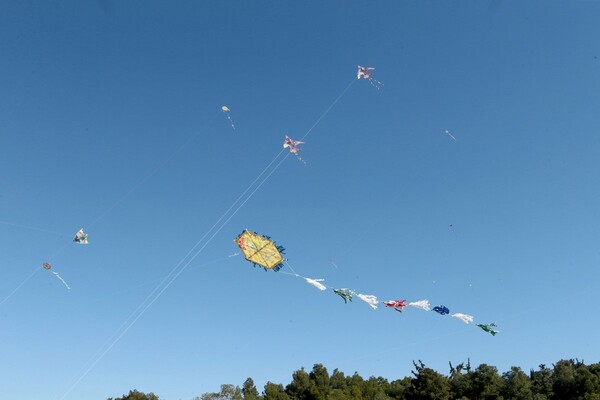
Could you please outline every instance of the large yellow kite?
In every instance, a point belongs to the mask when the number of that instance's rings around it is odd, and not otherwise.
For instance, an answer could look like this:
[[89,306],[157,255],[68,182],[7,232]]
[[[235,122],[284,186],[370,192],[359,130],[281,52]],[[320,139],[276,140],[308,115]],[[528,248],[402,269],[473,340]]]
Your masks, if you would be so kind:
[[285,249],[281,246],[277,246],[269,237],[263,236],[256,233],[246,230],[236,237],[235,242],[241,249],[246,259],[255,265],[259,265],[267,270],[272,270],[277,271],[283,267],[284,258],[282,255]]

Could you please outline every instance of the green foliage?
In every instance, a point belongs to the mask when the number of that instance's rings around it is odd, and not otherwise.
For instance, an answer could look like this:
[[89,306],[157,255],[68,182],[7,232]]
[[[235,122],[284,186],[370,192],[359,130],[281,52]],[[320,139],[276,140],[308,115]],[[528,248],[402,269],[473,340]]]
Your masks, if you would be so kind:
[[159,400],[159,397],[153,393],[150,393],[146,394],[142,392],[140,392],[136,390],[132,390],[126,395],[124,395],[120,397],[114,398],[110,398],[107,400]]
[[260,398],[259,393],[255,385],[253,380],[249,377],[245,381],[241,390],[243,398],[243,400],[259,400]]
[[[500,375],[496,367],[484,364],[472,369],[469,361],[454,366],[450,363],[450,372],[448,376],[443,375],[426,366],[421,360],[413,363],[412,377],[406,377],[391,382],[382,377],[370,377],[365,379],[357,373],[347,376],[336,368],[330,376],[326,367],[321,364],[315,364],[310,372],[301,369],[294,372],[290,383],[285,386],[268,381],[260,395],[251,377],[246,380],[241,388],[233,385],[222,385],[219,393],[206,393],[195,400],[600,400],[600,363],[587,365],[577,360],[561,360],[549,368],[542,364],[538,370],[532,370],[528,375],[518,367],[513,367],[508,371]],[[154,394],[147,395],[133,390],[128,396],[112,400],[159,400]]]
[[473,387],[472,399],[473,398],[484,400],[502,400],[500,393],[502,386],[502,379],[499,375],[496,367],[485,365],[487,364],[483,364],[476,368],[472,375]]
[[416,371],[412,371],[414,377],[411,381],[411,384],[407,391],[406,398],[408,400],[450,400],[450,387],[448,378],[427,367],[419,360],[418,364],[413,362]]
[[286,392],[281,384],[276,384],[269,382],[265,385],[263,395],[265,400],[289,400],[290,398]]
[[518,367],[513,366],[510,371],[503,374],[502,377],[504,382],[502,390],[502,395],[505,400],[533,400],[532,386],[528,376]]
[[199,398],[202,400],[243,400],[242,395],[242,390],[237,386],[229,384],[222,384],[220,392],[214,393],[205,393]]

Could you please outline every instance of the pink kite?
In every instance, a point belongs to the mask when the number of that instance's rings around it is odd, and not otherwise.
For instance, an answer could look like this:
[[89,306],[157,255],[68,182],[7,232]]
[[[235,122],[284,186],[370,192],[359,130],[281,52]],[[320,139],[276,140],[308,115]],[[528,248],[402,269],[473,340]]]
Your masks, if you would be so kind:
[[374,86],[378,91],[382,85],[383,87],[383,84],[373,78],[373,74],[374,73],[368,72],[373,70],[376,68],[370,67],[365,67],[358,65],[357,75],[357,79],[360,80],[361,78],[369,81],[372,86]]
[[396,311],[401,312],[402,312],[404,307],[406,307],[406,300],[389,300],[391,301],[387,301],[383,302],[386,307],[390,307],[395,309]]
[[295,141],[286,135],[284,141],[283,148],[290,148],[290,153],[295,154],[296,154],[296,156],[301,149],[297,146],[305,143],[301,141]]
[[358,68],[357,75],[357,79],[361,79],[361,77],[364,79],[368,79],[372,77],[372,73],[367,72],[371,70],[372,70],[376,69],[372,67],[363,67],[359,65]]
[[292,139],[288,136],[286,134],[285,139],[283,144],[283,148],[289,148],[289,152],[292,154],[296,155],[299,161],[303,162],[305,165],[306,163],[298,154],[301,149],[298,147],[300,144],[304,144],[305,142],[300,141],[296,141]]

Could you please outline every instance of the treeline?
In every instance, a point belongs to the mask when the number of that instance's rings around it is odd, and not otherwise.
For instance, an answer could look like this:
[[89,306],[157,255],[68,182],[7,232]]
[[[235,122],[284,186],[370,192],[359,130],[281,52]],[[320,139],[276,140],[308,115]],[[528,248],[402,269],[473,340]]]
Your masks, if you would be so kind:
[[[221,385],[220,392],[203,394],[193,400],[388,400],[392,399],[405,400],[600,400],[600,363],[587,365],[578,360],[561,360],[549,368],[542,364],[538,369],[525,373],[520,367],[514,367],[500,375],[496,367],[481,363],[476,369],[471,368],[470,362],[450,366],[448,375],[444,375],[427,367],[421,361],[413,362],[414,368],[411,376],[391,381],[381,377],[362,378],[357,372],[348,376],[336,369],[330,374],[322,364],[315,364],[310,372],[301,369],[294,372],[290,383],[286,385],[268,382],[260,394],[251,378],[247,379],[241,387],[229,384]],[[156,395],[133,391],[126,395],[112,400],[160,400]]]

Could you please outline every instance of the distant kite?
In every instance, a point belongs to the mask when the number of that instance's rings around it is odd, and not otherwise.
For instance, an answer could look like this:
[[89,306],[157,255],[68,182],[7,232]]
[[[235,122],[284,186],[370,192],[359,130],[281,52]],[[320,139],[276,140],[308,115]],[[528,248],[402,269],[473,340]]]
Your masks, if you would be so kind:
[[383,87],[383,84],[373,78],[373,74],[374,73],[368,72],[373,70],[376,68],[370,67],[363,67],[359,65],[358,67],[357,74],[357,79],[360,80],[361,78],[369,81],[372,86],[379,90],[382,85]]
[[327,287],[321,283],[319,283],[325,280],[323,279],[318,279],[304,278],[306,281],[308,283],[320,290],[323,291],[327,289]]
[[354,293],[352,290],[345,288],[341,288],[343,289],[333,289],[333,292],[341,297],[344,301],[346,304],[348,301],[352,302],[352,300]]
[[278,271],[283,267],[283,263],[285,260],[282,254],[286,250],[281,246],[277,246],[269,237],[260,235],[256,233],[245,230],[235,239],[235,243],[239,246],[243,253],[245,258],[256,266],[258,265],[268,270]]
[[399,312],[402,312],[403,310],[406,306],[407,305],[406,300],[389,300],[391,301],[387,301],[383,302],[386,307],[390,307],[394,309]]
[[[66,288],[70,290],[70,288],[68,284],[66,282],[58,273],[59,272],[51,271],[53,275],[63,283]],[[50,263],[44,262],[42,265],[44,269],[49,270],[51,270],[52,267]]]
[[357,75],[357,79],[368,79],[372,77],[372,73],[367,72],[376,69],[372,67],[363,67],[359,65],[358,68]]
[[424,300],[422,300],[414,302],[409,303],[408,306],[417,307],[415,308],[420,308],[426,311],[430,311],[430,304],[428,300],[426,299]]
[[75,242],[79,244],[88,244],[88,239],[87,241],[88,234],[84,233],[83,228],[76,233],[76,234],[73,240],[73,242]]
[[442,315],[446,315],[449,314],[450,311],[449,310],[446,306],[441,305],[433,308],[433,312],[434,311]]
[[222,110],[226,115],[230,123],[233,130],[235,130],[235,126],[233,121],[230,115],[230,109],[226,106],[222,106]]
[[496,327],[498,326],[494,323],[489,323],[491,324],[477,324],[478,328],[479,327],[486,332],[487,332],[495,336],[499,331],[492,328]]
[[445,133],[455,141],[456,141],[456,138],[447,130],[445,130]]
[[375,310],[377,309],[379,303],[377,297],[373,295],[358,294],[357,297],[358,297],[365,302],[371,307]]
[[289,148],[289,152],[297,157],[299,161],[303,162],[305,165],[306,163],[298,154],[300,150],[301,150],[299,146],[300,144],[304,144],[305,142],[300,141],[296,141],[292,139],[288,136],[286,134],[283,145],[284,150],[285,148]]
[[467,324],[469,324],[473,322],[474,318],[473,316],[460,313],[454,313],[456,314],[452,314],[451,316],[461,320],[462,321]]

